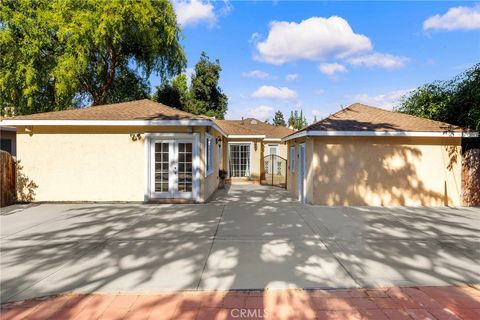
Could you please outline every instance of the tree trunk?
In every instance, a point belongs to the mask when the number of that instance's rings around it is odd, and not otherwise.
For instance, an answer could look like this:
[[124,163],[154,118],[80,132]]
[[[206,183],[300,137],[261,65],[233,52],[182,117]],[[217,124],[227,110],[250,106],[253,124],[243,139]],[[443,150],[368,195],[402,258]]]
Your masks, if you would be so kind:
[[463,206],[480,206],[480,149],[468,149],[464,154],[462,162],[462,181],[463,183],[462,192]]

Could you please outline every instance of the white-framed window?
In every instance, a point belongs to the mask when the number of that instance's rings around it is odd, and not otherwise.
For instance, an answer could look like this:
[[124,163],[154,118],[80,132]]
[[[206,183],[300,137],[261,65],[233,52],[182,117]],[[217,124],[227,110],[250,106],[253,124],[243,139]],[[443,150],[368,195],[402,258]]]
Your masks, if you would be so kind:
[[214,140],[213,136],[207,133],[206,132],[205,145],[205,154],[206,172],[206,176],[207,176],[213,173],[214,169]]
[[290,149],[290,170],[292,173],[295,172],[295,146],[291,146]]

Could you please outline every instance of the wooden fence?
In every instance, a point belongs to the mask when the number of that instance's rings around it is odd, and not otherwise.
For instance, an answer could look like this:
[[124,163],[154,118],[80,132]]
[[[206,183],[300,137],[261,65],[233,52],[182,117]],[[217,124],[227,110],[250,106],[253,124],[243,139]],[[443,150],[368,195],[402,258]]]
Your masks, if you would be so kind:
[[8,206],[16,202],[16,177],[15,162],[12,156],[8,152],[0,150],[0,207]]

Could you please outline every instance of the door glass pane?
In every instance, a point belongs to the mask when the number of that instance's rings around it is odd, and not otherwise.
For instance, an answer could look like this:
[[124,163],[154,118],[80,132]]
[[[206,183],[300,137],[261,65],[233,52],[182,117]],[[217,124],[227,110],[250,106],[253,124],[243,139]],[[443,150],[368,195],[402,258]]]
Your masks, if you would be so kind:
[[246,177],[250,176],[250,144],[230,144],[230,177]]
[[178,147],[179,153],[178,157],[179,161],[178,166],[178,192],[191,192],[192,190],[193,175],[192,172],[192,143],[178,143]]
[[155,143],[155,192],[168,192],[169,172],[169,143]]

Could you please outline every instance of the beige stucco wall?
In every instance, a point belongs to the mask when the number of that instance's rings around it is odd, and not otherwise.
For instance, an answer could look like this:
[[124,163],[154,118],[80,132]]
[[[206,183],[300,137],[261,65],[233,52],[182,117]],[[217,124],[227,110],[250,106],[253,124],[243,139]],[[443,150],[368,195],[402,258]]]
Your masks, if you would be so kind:
[[[460,138],[443,137],[437,138],[397,137],[319,137],[307,139],[307,162],[307,200],[315,204],[328,205],[425,205],[429,206],[446,205],[461,205],[461,171]],[[296,177],[292,177],[288,186],[296,194]],[[453,158],[448,149],[456,148],[454,153],[458,159],[451,162]],[[309,152],[308,143],[313,152]]]
[[[32,134],[28,133],[23,127],[18,127],[17,144],[17,157],[21,162],[24,174],[39,186],[35,191],[35,201],[144,201],[145,185],[145,173],[147,162],[145,155],[144,139],[132,141],[130,134],[135,133],[155,132],[184,133],[190,129],[186,127],[60,127],[33,127]],[[218,174],[218,170],[206,179],[204,172],[204,127],[193,127],[193,132],[200,132],[200,197],[202,201],[208,198],[216,189]]]

